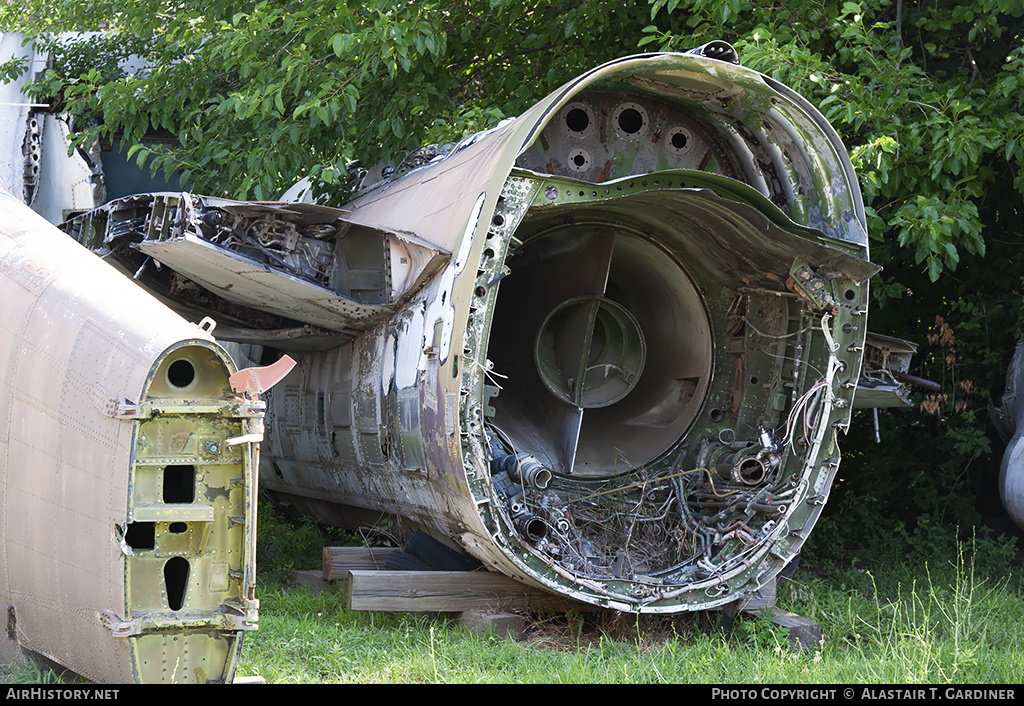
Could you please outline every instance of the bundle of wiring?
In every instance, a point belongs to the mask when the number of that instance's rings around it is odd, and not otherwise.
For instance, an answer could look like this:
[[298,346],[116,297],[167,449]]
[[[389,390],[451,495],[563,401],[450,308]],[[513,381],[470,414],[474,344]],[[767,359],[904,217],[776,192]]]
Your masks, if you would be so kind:
[[[836,346],[827,325],[831,313],[825,313],[821,320],[821,328],[826,340],[829,359],[824,377],[813,385],[796,401],[787,418],[787,422],[783,440],[783,445],[790,445],[794,442],[798,419],[803,430],[803,439],[808,440],[814,425],[808,421],[814,416],[820,396],[825,394],[826,406],[830,412],[833,396],[831,390],[833,379],[838,370],[839,364],[835,354]],[[822,420],[827,413],[823,406]]]

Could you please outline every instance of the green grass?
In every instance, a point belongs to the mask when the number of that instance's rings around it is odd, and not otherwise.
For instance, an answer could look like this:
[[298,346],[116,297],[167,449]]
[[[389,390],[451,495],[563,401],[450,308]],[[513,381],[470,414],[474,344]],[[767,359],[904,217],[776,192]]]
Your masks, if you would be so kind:
[[[324,542],[360,541],[324,531],[309,523],[289,523],[267,506],[260,506],[259,570],[260,628],[246,635],[238,675],[259,675],[271,683],[580,683],[847,684],[974,684],[1019,683],[1024,670],[1024,586],[1019,553],[1013,542],[983,538],[972,543],[892,544],[841,558],[834,552],[816,560],[810,552],[792,579],[779,585],[777,606],[819,622],[825,634],[822,644],[801,653],[789,649],[787,631],[771,623],[766,615],[740,615],[727,641],[719,629],[719,612],[668,617],[609,614],[530,615],[523,640],[471,634],[442,616],[404,613],[353,612],[347,609],[341,591],[300,588],[289,583],[290,570],[318,568]],[[0,682],[52,683],[54,676],[31,664],[18,666]]]
[[38,657],[33,659],[27,657],[0,666],[0,683],[9,684],[57,685],[61,684],[88,683],[85,679],[78,675],[65,670],[58,665]]
[[647,616],[533,616],[523,641],[471,634],[437,616],[350,612],[339,592],[289,587],[278,580],[260,585],[260,630],[247,635],[239,675],[260,675],[271,683],[683,683],[1018,683],[1024,671],[1024,588],[1019,571],[1007,576],[979,576],[972,561],[960,553],[931,564],[911,565],[882,561],[855,569],[803,567],[779,590],[779,607],[819,621],[826,635],[821,645],[801,653],[789,650],[787,633],[762,615],[740,616],[727,642],[716,628],[718,614],[700,614],[671,618]]

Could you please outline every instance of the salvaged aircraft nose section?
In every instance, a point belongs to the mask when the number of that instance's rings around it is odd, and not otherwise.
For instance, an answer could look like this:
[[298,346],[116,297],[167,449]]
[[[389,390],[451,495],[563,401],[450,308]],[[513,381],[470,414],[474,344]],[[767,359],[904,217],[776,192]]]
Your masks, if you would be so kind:
[[254,548],[257,443],[262,435],[264,402],[232,391],[233,361],[206,330],[183,320],[0,188],[0,277],[5,298],[1,326],[9,341],[0,353],[0,595],[6,608],[7,638],[99,683],[227,682],[233,679],[244,632],[256,627]]
[[360,173],[358,192],[343,211],[305,204],[237,204],[187,195],[159,195],[111,206],[80,221],[71,230],[164,297],[216,315],[236,341],[257,345],[264,363],[283,350],[298,359],[298,370],[271,393],[260,480],[278,499],[325,522],[348,523],[361,511],[392,513],[464,548],[494,570],[574,599],[626,611],[669,613],[718,607],[748,597],[772,580],[800,549],[821,511],[840,460],[836,433],[848,426],[865,344],[870,264],[862,199],[848,156],[832,128],[808,102],[774,80],[738,65],[729,45],[714,43],[691,53],[643,55],[610,62],[573,80],[517,118],[451,146],[422,148],[397,166]]

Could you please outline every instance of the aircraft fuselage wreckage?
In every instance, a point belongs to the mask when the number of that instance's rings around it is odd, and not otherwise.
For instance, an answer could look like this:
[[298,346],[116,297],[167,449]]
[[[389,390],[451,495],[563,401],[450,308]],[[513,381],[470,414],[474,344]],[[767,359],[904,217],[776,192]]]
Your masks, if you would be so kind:
[[390,512],[460,545],[490,568],[573,599],[626,611],[667,613],[723,606],[763,587],[799,550],[825,503],[840,457],[835,434],[849,423],[863,356],[871,265],[861,196],[848,156],[823,116],[787,87],[737,64],[730,46],[716,42],[690,54],[645,55],[610,62],[575,79],[516,118],[447,148],[423,148],[394,169],[371,171],[344,210],[304,203],[242,203],[186,194],[145,194],[117,200],[72,222],[71,234],[181,311],[213,316],[220,337],[257,346],[263,362],[286,350],[299,362],[296,371],[270,393],[260,483],[278,499],[321,521],[344,524],[352,508]]
[[[217,336],[256,364],[267,365],[286,353],[298,362],[295,370],[268,393],[259,482],[277,499],[320,521],[345,525],[362,512],[391,513],[470,553],[491,569],[566,597],[623,611],[669,613],[720,607],[750,596],[764,586],[798,553],[822,510],[840,460],[836,433],[848,426],[862,372],[875,390],[900,391],[884,360],[863,366],[871,264],[861,195],[847,153],[824,117],[792,90],[737,63],[732,47],[717,41],[690,53],[643,55],[612,61],[573,80],[519,116],[451,146],[422,148],[397,167],[364,172],[354,198],[342,210],[305,202],[238,202],[184,193],[138,194],[113,201],[64,224],[74,237],[184,316],[217,320]],[[152,450],[154,489],[171,468],[194,467],[196,482],[214,477],[200,444],[188,460]],[[216,517],[172,517],[162,511],[145,520],[158,528],[215,522]],[[181,538],[182,551],[210,552],[198,530]],[[226,489],[245,472],[240,464],[215,484]],[[105,520],[112,532],[123,520],[123,508]],[[216,458],[242,464],[245,454]]]

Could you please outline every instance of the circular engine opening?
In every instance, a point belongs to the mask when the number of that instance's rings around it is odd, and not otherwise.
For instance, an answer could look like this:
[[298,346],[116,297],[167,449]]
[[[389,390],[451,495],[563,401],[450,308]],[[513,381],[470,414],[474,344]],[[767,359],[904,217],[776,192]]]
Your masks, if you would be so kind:
[[580,223],[549,229],[529,239],[509,262],[511,273],[502,282],[493,317],[487,356],[494,364],[495,372],[508,377],[492,404],[495,411],[493,422],[513,443],[518,452],[531,453],[556,474],[584,479],[606,478],[628,472],[659,457],[684,435],[698,414],[713,373],[711,331],[703,299],[683,269],[651,236],[608,223]]
[[535,360],[538,373],[548,390],[559,399],[578,408],[599,408],[618,402],[633,389],[642,372],[646,354],[644,337],[635,319],[625,308],[613,301],[595,296],[585,296],[571,299],[555,307],[542,324],[536,339]]

